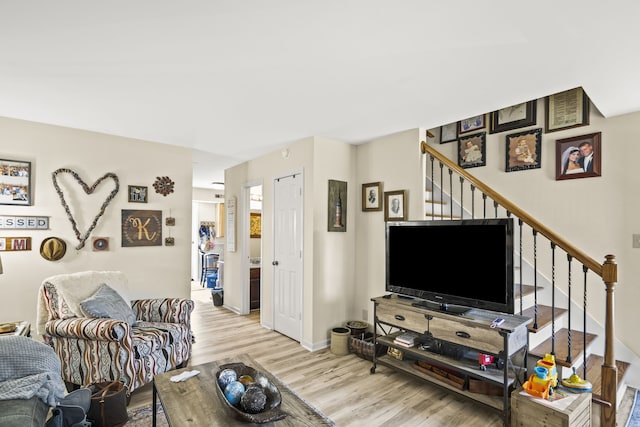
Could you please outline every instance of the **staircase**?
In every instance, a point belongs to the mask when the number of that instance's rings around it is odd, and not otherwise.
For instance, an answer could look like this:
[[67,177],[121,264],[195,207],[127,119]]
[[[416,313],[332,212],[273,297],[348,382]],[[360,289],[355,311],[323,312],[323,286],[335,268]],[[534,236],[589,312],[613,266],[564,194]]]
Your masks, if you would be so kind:
[[[594,413],[602,426],[616,426],[616,410],[624,393],[624,376],[629,366],[627,362],[615,360],[614,354],[613,313],[613,287],[617,279],[617,268],[614,255],[607,255],[604,264],[599,264],[550,230],[434,149],[423,142],[420,149],[425,156],[424,169],[425,184],[424,207],[426,220],[451,220],[469,218],[515,217],[517,241],[514,245],[516,313],[534,319],[529,325],[529,368],[533,367],[537,361],[549,353],[554,354],[559,378],[567,378],[574,370],[582,377],[591,382]],[[606,292],[606,315],[604,328],[589,315],[588,305],[590,286],[595,277],[600,292],[604,281]],[[540,259],[538,248],[542,239],[551,245],[552,259]],[[562,276],[563,282],[558,278],[561,271],[566,274]],[[558,262],[564,257],[566,262]]]

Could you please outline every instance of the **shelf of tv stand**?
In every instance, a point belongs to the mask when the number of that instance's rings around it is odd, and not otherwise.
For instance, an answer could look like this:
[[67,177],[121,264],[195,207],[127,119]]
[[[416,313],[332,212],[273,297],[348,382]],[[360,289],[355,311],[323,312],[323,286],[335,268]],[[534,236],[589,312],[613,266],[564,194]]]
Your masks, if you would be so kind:
[[[525,358],[528,347],[528,339],[527,326],[532,320],[521,316],[476,309],[472,309],[461,315],[415,306],[413,300],[392,296],[372,298],[374,305],[374,339],[376,343],[401,350],[403,354],[403,360],[399,360],[387,355],[373,358],[371,373],[375,372],[377,363],[406,373],[437,385],[502,412],[506,426],[510,415],[509,393],[515,388],[516,374],[521,382],[526,378]],[[460,359],[413,347],[408,348],[394,344],[395,336],[406,331],[411,331],[421,335],[425,334],[442,341],[464,346],[471,355],[475,352],[495,355],[502,354],[508,360],[504,369],[498,369],[494,366],[487,366],[485,370],[481,370],[478,361],[465,357]],[[421,360],[454,371],[464,378],[466,383],[471,379],[502,387],[502,396],[490,395],[472,392],[466,388],[460,389],[440,379],[424,373],[414,367],[415,360]],[[490,328],[491,322],[497,317],[504,317],[505,321],[499,328]],[[513,363],[512,358],[517,353],[522,353],[521,363]]]

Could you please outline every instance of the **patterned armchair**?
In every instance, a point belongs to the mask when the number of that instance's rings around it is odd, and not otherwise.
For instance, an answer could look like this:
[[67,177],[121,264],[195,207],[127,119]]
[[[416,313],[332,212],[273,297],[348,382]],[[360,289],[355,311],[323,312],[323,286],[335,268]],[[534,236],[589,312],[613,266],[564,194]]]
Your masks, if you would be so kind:
[[[152,381],[154,375],[180,367],[186,366],[191,354],[192,337],[190,319],[194,304],[192,300],[176,298],[144,299],[131,301],[128,297],[127,279],[123,273],[115,271],[87,271],[78,273],[55,275],[44,280],[39,289],[37,332],[56,352],[62,363],[62,377],[65,382],[82,386],[108,380],[122,380],[130,392]],[[112,314],[120,301],[125,315]]]

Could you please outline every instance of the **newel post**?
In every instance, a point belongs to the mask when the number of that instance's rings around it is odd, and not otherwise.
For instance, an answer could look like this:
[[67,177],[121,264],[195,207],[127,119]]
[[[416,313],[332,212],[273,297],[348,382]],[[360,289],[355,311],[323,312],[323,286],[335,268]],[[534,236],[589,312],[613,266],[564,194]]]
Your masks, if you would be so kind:
[[602,277],[606,290],[605,336],[605,344],[604,361],[601,368],[602,388],[601,392],[603,399],[611,404],[602,407],[602,413],[601,422],[602,426],[609,426],[614,427],[616,424],[617,390],[617,366],[615,362],[614,345],[615,338],[614,321],[614,290],[617,280],[617,268],[614,255],[606,255],[602,270]]

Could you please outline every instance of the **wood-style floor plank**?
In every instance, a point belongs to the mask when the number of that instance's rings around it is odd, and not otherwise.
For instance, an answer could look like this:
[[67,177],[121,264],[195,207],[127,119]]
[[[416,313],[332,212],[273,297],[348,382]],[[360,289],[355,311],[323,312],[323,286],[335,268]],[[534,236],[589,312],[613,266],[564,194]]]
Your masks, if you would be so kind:
[[[272,374],[286,384],[302,398],[335,422],[339,426],[353,427],[398,426],[503,426],[501,413],[483,405],[464,398],[403,373],[378,365],[375,374],[370,373],[371,363],[354,354],[335,356],[328,348],[310,353],[293,340],[259,325],[259,311],[254,311],[248,316],[239,316],[223,307],[213,305],[210,290],[195,283],[192,287],[192,297],[197,305],[192,316],[192,327],[195,338],[190,366],[247,353]],[[130,409],[148,405],[151,401],[151,386],[147,385],[131,393]],[[211,401],[201,404],[216,404],[217,396],[211,396]]]

